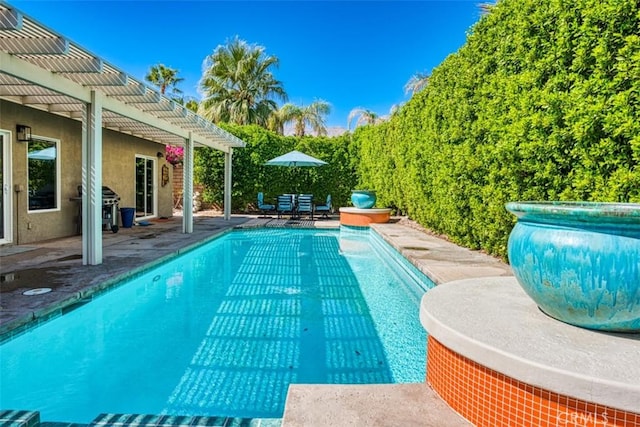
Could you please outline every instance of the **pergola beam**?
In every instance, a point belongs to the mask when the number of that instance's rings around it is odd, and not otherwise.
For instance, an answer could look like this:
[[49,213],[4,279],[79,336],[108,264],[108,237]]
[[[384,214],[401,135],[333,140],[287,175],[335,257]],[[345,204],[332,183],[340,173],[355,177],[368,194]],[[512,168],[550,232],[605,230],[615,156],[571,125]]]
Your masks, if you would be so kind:
[[21,30],[23,25],[22,15],[19,11],[10,9],[8,10],[0,10],[0,30]]
[[69,44],[68,40],[61,38],[42,38],[37,40],[29,39],[23,40],[25,39],[2,38],[0,41],[0,50],[16,55],[51,54],[64,54],[68,52],[69,48]]

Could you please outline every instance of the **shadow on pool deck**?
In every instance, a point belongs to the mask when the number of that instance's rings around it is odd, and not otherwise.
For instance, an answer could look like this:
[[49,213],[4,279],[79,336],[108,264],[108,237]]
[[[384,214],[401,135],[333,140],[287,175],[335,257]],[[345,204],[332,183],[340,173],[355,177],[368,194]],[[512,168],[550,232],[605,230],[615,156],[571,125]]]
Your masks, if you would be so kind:
[[[133,275],[234,228],[281,227],[338,228],[340,223],[335,219],[314,221],[267,218],[245,215],[233,215],[228,222],[221,215],[194,216],[194,231],[190,234],[182,234],[182,216],[177,216],[164,220],[151,221],[151,225],[120,229],[119,233],[103,232],[103,264],[95,266],[82,266],[81,237],[77,236],[25,245],[0,247],[0,336],[7,338],[38,321],[71,309],[90,300],[93,294],[126,277]],[[360,425],[362,421],[386,420],[383,425],[414,425],[418,426],[463,425],[467,424],[437,397],[426,383],[352,388],[306,385],[297,385],[287,402],[284,426]],[[512,275],[510,268],[499,260],[478,252],[468,250],[404,224],[396,219],[389,224],[375,224],[372,228],[437,284],[463,278]],[[423,400],[422,410],[405,411],[407,394]],[[28,296],[22,292],[41,288],[51,288],[51,292]],[[312,412],[324,411],[328,417],[323,420],[317,416],[313,422],[307,417]],[[323,404],[318,406],[318,396],[323,396]],[[407,416],[413,417],[415,423],[407,423]],[[408,404],[416,406],[415,399]]]

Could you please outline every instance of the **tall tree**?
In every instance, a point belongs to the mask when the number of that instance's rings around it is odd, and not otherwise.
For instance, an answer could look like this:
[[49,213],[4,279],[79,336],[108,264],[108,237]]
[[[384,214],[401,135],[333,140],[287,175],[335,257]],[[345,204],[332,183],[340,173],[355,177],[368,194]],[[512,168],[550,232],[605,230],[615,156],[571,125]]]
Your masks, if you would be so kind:
[[325,116],[329,114],[331,110],[331,106],[328,102],[321,100],[317,100],[307,106],[298,106],[290,103],[283,106],[279,112],[280,118],[283,124],[294,122],[296,136],[301,137],[305,135],[307,127],[310,127],[317,136],[322,136],[327,134]]
[[362,125],[381,123],[383,120],[378,114],[370,110],[360,107],[356,107],[349,113],[348,118],[348,129],[350,130],[352,121],[357,118],[355,123],[355,127]]
[[197,101],[193,99],[190,99],[184,104],[186,108],[192,111],[197,113],[199,108],[199,105]]
[[281,106],[280,108],[272,112],[267,121],[266,128],[280,135],[284,135],[284,126],[285,124],[283,108]]
[[409,94],[413,95],[426,87],[428,83],[429,79],[429,75],[427,73],[419,72],[414,74],[404,86],[405,94]]
[[158,64],[151,67],[145,78],[145,80],[159,88],[162,95],[166,94],[167,89],[171,89],[170,95],[173,97],[179,96],[182,92],[176,85],[185,79],[178,77],[179,71],[166,66],[162,64]]
[[483,3],[478,4],[478,6],[482,15],[485,15],[490,13],[493,7],[494,8],[495,7],[495,3],[485,2]]
[[266,55],[264,47],[250,44],[236,37],[224,45],[217,46],[213,54],[205,59],[205,69],[200,82],[200,87],[203,97],[199,112],[206,117],[215,122],[224,122],[240,124],[257,124],[266,127],[270,115],[277,110],[277,104],[275,98],[286,102],[287,96],[281,82],[275,78],[271,70],[278,67],[279,61],[278,57]]

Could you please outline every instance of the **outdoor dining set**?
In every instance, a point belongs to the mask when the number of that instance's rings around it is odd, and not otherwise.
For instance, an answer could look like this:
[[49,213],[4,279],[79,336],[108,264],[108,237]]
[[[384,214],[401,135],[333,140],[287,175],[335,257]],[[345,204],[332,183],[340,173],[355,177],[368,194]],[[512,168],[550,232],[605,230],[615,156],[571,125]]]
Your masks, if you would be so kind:
[[263,193],[259,192],[257,196],[257,207],[265,217],[268,213],[277,213],[278,219],[285,215],[290,215],[290,219],[299,218],[306,214],[312,221],[315,214],[321,214],[321,218],[327,218],[331,210],[331,195],[328,195],[324,204],[314,204],[313,195],[309,194],[286,194],[278,195],[275,200],[275,204],[265,203]]
[[[308,215],[312,221],[315,214],[320,213],[322,218],[327,218],[332,209],[331,204],[331,195],[328,195],[324,204],[315,204],[314,199],[312,194],[286,194],[278,195],[273,203],[265,203],[263,193],[259,192],[257,196],[257,204],[258,208],[264,216],[271,212],[277,213],[279,219],[284,215],[290,215],[291,219],[300,218],[304,215]],[[271,166],[294,167],[292,168],[305,167],[314,167],[326,165],[327,163],[321,160],[295,150],[270,160],[265,163],[265,165]]]

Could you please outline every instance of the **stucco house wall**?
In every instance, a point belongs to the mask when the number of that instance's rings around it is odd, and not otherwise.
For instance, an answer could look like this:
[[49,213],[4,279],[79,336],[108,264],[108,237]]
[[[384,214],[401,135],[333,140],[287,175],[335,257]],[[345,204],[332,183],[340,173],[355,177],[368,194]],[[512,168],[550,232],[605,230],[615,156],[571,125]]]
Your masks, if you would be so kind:
[[[10,102],[0,100],[0,129],[10,131],[12,135],[11,165],[13,208],[13,244],[21,244],[75,235],[77,227],[78,202],[69,199],[78,195],[77,188],[81,183],[82,171],[81,122]],[[121,197],[120,207],[135,207],[135,165],[136,155],[142,155],[154,160],[155,166],[154,182],[157,204],[156,217],[168,217],[172,215],[172,173],[168,173],[169,181],[166,185],[162,186],[162,167],[166,165],[171,168],[164,158],[158,158],[158,153],[164,154],[164,145],[103,128],[103,185],[110,187]],[[57,210],[40,212],[28,210],[27,142],[17,142],[16,133],[16,124],[23,124],[31,127],[33,137],[59,140],[60,182],[60,202]],[[24,189],[19,192],[14,191],[16,186]]]

